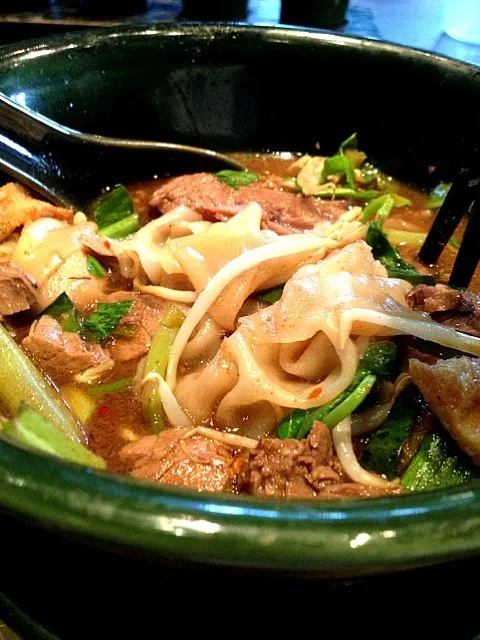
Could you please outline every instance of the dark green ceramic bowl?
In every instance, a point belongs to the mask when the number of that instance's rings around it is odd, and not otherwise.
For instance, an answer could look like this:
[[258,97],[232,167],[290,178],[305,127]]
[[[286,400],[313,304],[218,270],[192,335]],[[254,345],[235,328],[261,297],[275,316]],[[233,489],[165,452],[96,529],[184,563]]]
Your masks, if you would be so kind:
[[[198,144],[224,150],[290,150],[313,151],[318,140],[325,151],[331,151],[351,132],[358,131],[362,147],[388,172],[421,185],[451,176],[463,137],[478,138],[480,102],[480,70],[430,54],[381,43],[317,32],[272,28],[186,25],[132,28],[71,35],[3,49],[0,54],[0,90],[25,105],[71,127],[93,133]],[[3,512],[20,517],[34,526],[150,561],[191,562],[222,566],[293,571],[302,575],[357,575],[426,565],[480,552],[480,486],[475,484],[451,490],[369,501],[323,502],[275,502],[237,497],[204,495],[134,482],[114,475],[94,472],[17,449],[2,442],[0,446],[0,506]]]

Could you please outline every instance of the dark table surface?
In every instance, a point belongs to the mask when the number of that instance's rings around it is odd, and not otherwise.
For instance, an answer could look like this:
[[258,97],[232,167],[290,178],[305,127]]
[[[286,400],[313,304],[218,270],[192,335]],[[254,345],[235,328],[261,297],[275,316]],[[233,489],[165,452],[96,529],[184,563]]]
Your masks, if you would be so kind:
[[[3,551],[0,568],[0,630],[0,640],[14,640],[13,628],[25,639],[152,638],[174,633],[184,636],[191,632],[213,635],[240,633],[277,635],[291,629],[296,634],[314,633],[320,637],[401,638],[424,638],[473,639],[480,630],[476,592],[476,577],[480,559],[461,559],[448,565],[368,578],[337,580],[306,580],[269,574],[253,576],[200,568],[160,567],[129,559],[118,560],[116,555],[72,544],[47,532],[32,533],[22,524],[0,515],[0,528]],[[385,40],[432,51],[480,65],[480,48],[455,41],[444,34],[442,27],[442,2],[435,0],[351,0],[346,23],[337,30],[344,33]],[[71,2],[55,3],[48,9],[35,12],[0,13],[0,44],[67,31],[126,23],[151,22],[180,19],[181,3],[173,1],[150,2],[148,12],[101,19],[86,15]],[[280,0],[249,0],[248,21],[252,23],[277,24],[280,16]]]

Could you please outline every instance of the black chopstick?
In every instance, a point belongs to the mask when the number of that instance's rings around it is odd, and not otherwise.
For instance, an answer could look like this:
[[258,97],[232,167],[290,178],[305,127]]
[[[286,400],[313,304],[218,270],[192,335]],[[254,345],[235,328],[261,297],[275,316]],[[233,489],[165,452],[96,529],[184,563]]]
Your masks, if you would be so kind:
[[450,287],[465,288],[469,285],[480,259],[480,188],[477,184],[476,195],[469,208],[469,217],[459,250],[449,279]]
[[455,179],[437,215],[418,256],[420,261],[425,264],[432,265],[436,263],[447,243],[458,226],[462,218],[468,211],[472,203],[474,196],[472,190],[476,195],[477,185],[471,184],[471,170],[462,168]]

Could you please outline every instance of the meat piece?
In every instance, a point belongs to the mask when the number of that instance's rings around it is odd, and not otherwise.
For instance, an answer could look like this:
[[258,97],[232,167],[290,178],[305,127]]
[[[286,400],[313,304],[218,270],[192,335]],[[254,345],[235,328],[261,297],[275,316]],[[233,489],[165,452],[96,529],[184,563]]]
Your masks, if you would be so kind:
[[22,345],[31,355],[40,368],[59,385],[69,382],[73,379],[75,375],[97,366],[104,365],[106,370],[113,366],[113,362],[101,346],[88,344],[77,334],[63,331],[58,321],[45,314],[33,323],[28,336],[23,340]]
[[262,227],[274,231],[279,234],[297,233],[312,229],[317,223],[324,221],[335,221],[349,206],[347,201],[323,201],[317,198],[307,197],[273,188],[277,183],[271,180],[267,183],[241,187],[236,190],[228,186],[211,174],[200,173],[176,177],[163,185],[153,194],[150,205],[159,209],[164,214],[182,204],[197,212],[208,221],[225,221],[253,202],[257,202],[262,208],[264,213]]
[[0,316],[11,315],[19,312],[28,310],[35,306],[37,299],[34,281],[23,269],[11,262],[0,262]]
[[428,286],[420,285],[411,290],[407,295],[408,302],[413,309],[427,312],[432,315],[433,319],[441,324],[480,338],[480,295],[468,291],[463,292],[452,289],[445,285]]
[[333,448],[330,433],[325,424],[316,422],[307,440],[262,438],[256,450],[243,454],[247,463],[241,466],[237,482],[239,491],[268,497],[297,498],[314,498],[328,485],[342,482],[342,477],[332,468],[333,458]]
[[118,292],[105,296],[99,301],[110,303],[120,302],[128,300],[135,300],[130,310],[119,322],[119,328],[130,326],[135,331],[132,336],[113,335],[108,344],[108,351],[115,361],[122,362],[139,359],[146,354],[159,324],[168,305],[168,302],[155,296],[130,292]]
[[460,300],[461,292],[453,289],[445,285],[439,284],[432,286],[422,284],[414,287],[407,295],[406,298],[410,307],[416,310],[426,312],[430,314],[441,311],[456,310]]
[[73,212],[69,210],[58,207],[52,204],[32,197],[27,189],[21,185],[16,183],[8,183],[0,188],[0,241],[6,238],[14,232],[17,228],[40,218],[48,217],[71,222],[73,218]]
[[464,356],[445,360],[439,360],[433,366],[414,359],[410,361],[410,374],[431,408],[463,450],[472,457],[475,464],[480,465],[480,360]]
[[237,464],[232,451],[222,444],[202,436],[185,437],[189,430],[182,428],[166,429],[158,435],[146,436],[135,442],[127,445],[121,450],[120,455],[126,466],[126,472],[135,477],[171,485],[175,485],[196,490],[209,492],[232,491],[235,477]]

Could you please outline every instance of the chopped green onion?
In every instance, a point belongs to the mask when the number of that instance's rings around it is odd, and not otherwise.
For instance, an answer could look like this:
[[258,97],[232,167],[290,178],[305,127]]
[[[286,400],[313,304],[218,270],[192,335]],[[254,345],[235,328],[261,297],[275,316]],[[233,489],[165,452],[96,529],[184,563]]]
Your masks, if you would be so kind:
[[87,255],[87,269],[89,273],[95,277],[104,278],[106,274],[105,270],[102,266],[97,259],[90,255]]
[[[144,373],[145,376],[150,373],[156,373],[164,377],[170,355],[171,348],[179,329],[186,316],[174,305],[169,305],[153,338],[147,357]],[[143,404],[144,412],[153,432],[157,433],[164,428],[164,423],[162,403],[160,396],[157,389],[153,389],[148,399]]]
[[235,189],[241,186],[247,186],[259,180],[260,174],[255,172],[245,171],[223,170],[219,172],[214,174],[215,177],[223,182],[229,186]]
[[3,407],[14,415],[22,402],[26,403],[34,410],[38,411],[44,419],[56,426],[69,438],[78,442],[85,443],[86,439],[83,430],[68,408],[57,390],[38,369],[11,337],[2,325],[0,325],[0,379],[4,381],[0,388],[0,399]]
[[15,418],[8,422],[2,422],[1,429],[6,435],[26,447],[70,461],[75,463],[100,469],[106,469],[106,462],[81,444],[68,438],[60,429],[46,420],[38,413],[26,405],[22,403]]
[[85,389],[87,393],[92,396],[101,396],[109,394],[118,393],[122,392],[129,387],[132,383],[132,378],[123,378],[107,383],[103,383],[89,386]]
[[370,202],[364,209],[361,220],[362,223],[366,223],[375,215],[376,219],[383,222],[387,219],[395,204],[394,198],[390,195],[383,195]]
[[138,214],[133,214],[99,230],[99,235],[103,235],[112,239],[123,239],[139,230],[140,226]]
[[377,197],[379,193],[377,190],[361,190],[357,191],[351,188],[339,187],[329,188],[321,190],[314,194],[314,197],[336,199],[334,198],[347,199],[351,199],[363,201],[367,201]]

